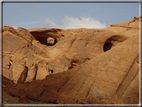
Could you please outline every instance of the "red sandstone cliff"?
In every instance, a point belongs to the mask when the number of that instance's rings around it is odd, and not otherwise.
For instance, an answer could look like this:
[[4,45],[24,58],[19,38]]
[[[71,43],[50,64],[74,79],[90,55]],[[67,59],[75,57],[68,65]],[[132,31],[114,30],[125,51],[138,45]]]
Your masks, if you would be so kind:
[[[12,95],[20,97],[21,101],[24,99],[33,99],[52,103],[63,104],[82,104],[80,103],[89,104],[139,104],[139,37],[139,18],[135,18],[130,21],[117,24],[113,24],[109,27],[104,29],[88,29],[84,28],[76,29],[66,29],[66,30],[51,28],[53,29],[41,28],[29,29],[29,30],[22,28],[15,29],[11,27],[7,26],[3,26],[3,72],[3,84],[7,85],[5,77],[15,82],[8,89],[5,87],[6,92]],[[22,74],[25,67],[28,67],[28,71],[22,83],[18,82],[19,78],[25,74]]]

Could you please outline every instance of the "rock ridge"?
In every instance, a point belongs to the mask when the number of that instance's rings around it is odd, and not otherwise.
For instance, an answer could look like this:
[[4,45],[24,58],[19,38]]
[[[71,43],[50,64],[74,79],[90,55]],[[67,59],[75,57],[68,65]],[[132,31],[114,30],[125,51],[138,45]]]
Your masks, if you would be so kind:
[[19,97],[22,104],[25,100],[29,99],[41,101],[54,104],[139,104],[139,68],[140,64],[139,59],[139,22],[141,17],[135,17],[131,21],[114,24],[110,25],[110,27],[103,29],[89,29],[85,28],[75,29],[65,29],[65,30],[54,28],[39,28],[27,29],[19,27],[17,30],[9,26],[5,26],[2,28],[3,42],[3,84],[7,87],[3,87],[4,91],[10,95]]

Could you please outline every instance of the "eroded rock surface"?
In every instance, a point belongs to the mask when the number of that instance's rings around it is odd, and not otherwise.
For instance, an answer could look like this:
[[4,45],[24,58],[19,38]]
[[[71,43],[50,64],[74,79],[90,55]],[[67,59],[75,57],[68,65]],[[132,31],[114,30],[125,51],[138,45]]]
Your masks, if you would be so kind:
[[[3,80],[6,81],[5,77],[13,81],[12,86],[8,89],[7,89],[10,94],[21,98],[22,99],[26,99],[28,98],[51,103],[66,104],[139,104],[139,62],[138,58],[139,54],[139,18],[135,18],[130,21],[112,25],[105,29],[88,29],[84,28],[76,29],[68,29],[64,30],[58,29],[49,29],[45,28],[31,29],[27,30],[23,28],[19,28],[16,30],[11,27],[7,26],[3,26],[3,76],[4,76]],[[21,76],[25,66],[29,69],[26,76],[22,82],[17,82]],[[3,83],[8,84],[7,81]]]

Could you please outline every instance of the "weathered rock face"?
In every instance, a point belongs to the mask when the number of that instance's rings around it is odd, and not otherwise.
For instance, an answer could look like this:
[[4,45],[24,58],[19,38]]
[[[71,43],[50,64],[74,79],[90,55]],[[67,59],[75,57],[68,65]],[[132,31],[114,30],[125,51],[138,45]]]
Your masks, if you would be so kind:
[[[65,30],[57,29],[48,29],[44,28],[27,30],[22,28],[18,28],[17,30],[7,26],[3,27],[3,76],[12,80],[17,84],[10,88],[9,93],[16,96],[23,98],[23,97],[52,103],[67,104],[79,104],[83,103],[88,104],[139,104],[139,62],[138,58],[139,54],[139,18],[135,18],[131,21],[112,25],[108,28],[104,29],[87,29],[83,28],[79,29],[69,29]],[[25,66],[28,67],[28,71],[27,76],[24,83],[17,83],[24,69]]]

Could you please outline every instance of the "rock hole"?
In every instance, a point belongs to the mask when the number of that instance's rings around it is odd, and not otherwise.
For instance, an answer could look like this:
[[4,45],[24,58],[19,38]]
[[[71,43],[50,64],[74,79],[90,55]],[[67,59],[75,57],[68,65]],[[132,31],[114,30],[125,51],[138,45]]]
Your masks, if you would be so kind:
[[51,73],[53,73],[53,70],[51,70]]
[[104,44],[103,48],[104,52],[108,51],[109,50],[113,47],[122,42],[126,40],[127,38],[121,35],[115,35],[107,39],[105,43]]
[[48,67],[48,72],[52,74],[54,71],[51,67]]
[[104,48],[103,46],[104,52],[105,52],[111,49],[113,45],[112,43],[105,43]]

